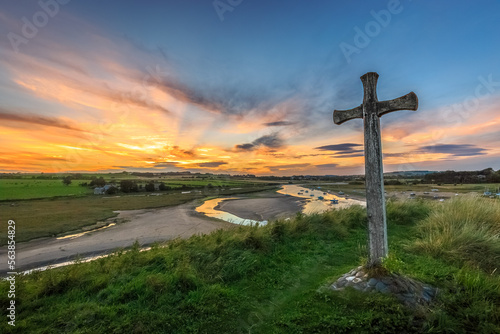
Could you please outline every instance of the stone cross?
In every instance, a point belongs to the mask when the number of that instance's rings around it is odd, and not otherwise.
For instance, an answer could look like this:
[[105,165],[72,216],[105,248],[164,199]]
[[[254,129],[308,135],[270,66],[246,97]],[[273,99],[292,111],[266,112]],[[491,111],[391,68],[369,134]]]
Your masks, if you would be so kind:
[[387,256],[388,252],[386,217],[384,189],[380,125],[380,117],[385,114],[399,110],[417,110],[418,106],[418,99],[415,93],[412,92],[396,99],[385,101],[378,101],[376,93],[376,86],[379,75],[374,72],[369,72],[360,77],[364,88],[364,94],[363,103],[358,107],[348,110],[335,110],[333,114],[333,122],[338,125],[349,120],[357,118],[363,118],[364,122],[364,146],[367,210],[369,225],[369,261],[368,266],[371,267],[380,265],[383,258]]

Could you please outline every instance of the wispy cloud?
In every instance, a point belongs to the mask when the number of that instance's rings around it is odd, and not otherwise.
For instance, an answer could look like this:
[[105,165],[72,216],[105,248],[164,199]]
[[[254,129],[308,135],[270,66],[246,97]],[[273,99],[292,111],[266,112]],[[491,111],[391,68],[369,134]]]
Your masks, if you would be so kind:
[[487,154],[487,150],[481,148],[474,145],[466,144],[437,144],[435,145],[423,146],[418,149],[426,153],[438,153],[449,154],[456,157],[474,156],[483,155]]
[[292,171],[297,173],[298,174],[302,173],[305,170],[309,167],[311,167],[311,164],[307,163],[302,163],[300,164],[286,164],[271,166],[266,166],[269,170],[270,171],[274,173],[275,172]]
[[328,164],[319,164],[315,166],[318,168],[326,168],[324,169],[330,168],[334,168],[340,165],[336,164],[337,163],[330,163]]
[[221,165],[225,165],[229,163],[221,161],[213,161],[215,162],[210,162],[200,163],[199,162],[198,167],[202,167],[213,168],[220,167]]
[[275,121],[277,122],[272,122],[264,123],[262,124],[269,127],[282,126],[286,126],[295,124],[294,122],[282,121]]
[[343,144],[338,144],[328,145],[317,147],[314,149],[325,151],[333,151],[345,153],[352,153],[361,151],[363,150],[355,149],[353,148],[361,146],[363,145],[352,143],[341,143]]
[[363,145],[352,143],[344,143],[340,144],[327,145],[314,148],[323,151],[330,151],[335,152],[334,156],[338,158],[347,158],[363,156],[364,149],[359,149],[359,147],[363,147]]
[[3,121],[3,124],[5,127],[5,123],[11,122],[20,123],[25,123],[31,125],[43,126],[54,127],[69,130],[83,132],[89,132],[91,131],[84,130],[75,125],[73,122],[63,120],[59,118],[44,116],[21,112],[18,111],[14,113],[13,111],[8,111],[0,107],[0,120]]
[[254,150],[260,147],[264,147],[273,149],[282,147],[284,146],[284,142],[276,132],[274,134],[262,136],[250,143],[240,144],[235,146],[235,149],[239,151],[249,151]]

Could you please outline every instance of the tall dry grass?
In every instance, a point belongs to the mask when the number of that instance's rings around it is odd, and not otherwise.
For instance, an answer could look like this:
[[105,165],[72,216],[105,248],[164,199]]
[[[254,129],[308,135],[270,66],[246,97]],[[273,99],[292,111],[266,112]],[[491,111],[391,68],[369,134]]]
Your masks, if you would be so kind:
[[416,226],[419,237],[413,244],[411,248],[415,251],[420,251],[428,253],[436,257],[442,257],[461,263],[465,263],[489,272],[495,271],[500,265],[500,201],[481,197],[477,195],[466,195],[441,203],[436,203],[434,208],[428,217],[420,221]]

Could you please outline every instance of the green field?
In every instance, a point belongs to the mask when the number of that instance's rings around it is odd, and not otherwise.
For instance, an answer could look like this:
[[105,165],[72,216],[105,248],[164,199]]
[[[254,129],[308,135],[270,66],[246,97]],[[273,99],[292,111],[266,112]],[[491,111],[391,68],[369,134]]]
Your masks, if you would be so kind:
[[88,180],[73,180],[71,184],[67,186],[62,183],[62,180],[45,180],[27,179],[0,179],[0,200],[16,200],[23,199],[46,198],[58,196],[79,196],[92,194],[93,190],[89,188],[78,186],[79,182],[88,182]]
[[[90,183],[89,175],[87,179],[73,179],[70,185],[63,185],[62,178],[53,180],[35,179],[27,176],[19,179],[0,179],[0,201],[7,200],[17,200],[47,198],[62,196],[78,196],[93,195],[93,188],[85,186],[79,186],[80,183]],[[121,180],[135,180],[137,184],[143,186],[151,181],[158,182],[162,182],[166,185],[174,189],[178,189],[184,187],[198,188],[211,187],[228,187],[232,188],[239,187],[244,187],[262,184],[257,182],[251,182],[243,180],[207,179],[203,179],[164,178],[148,178],[132,177],[126,174],[124,178],[119,174],[111,177],[105,174],[95,176],[99,177],[103,176],[107,183],[119,185]]]
[[[323,288],[366,260],[366,211],[359,207],[332,211],[319,215],[308,216],[298,215],[294,220],[273,222],[264,227],[241,226],[170,243],[165,248],[155,247],[149,251],[139,253],[139,244],[130,251],[94,261],[46,271],[16,278],[16,328],[7,324],[5,306],[1,310],[0,332],[8,333],[327,333],[500,333],[500,274],[495,269],[499,262],[500,203],[480,198],[459,198],[442,203],[426,201],[389,202],[387,207],[390,255],[384,265],[388,270],[409,276],[439,288],[438,297],[432,304],[413,309],[404,306],[391,296],[378,293],[367,294],[351,289],[335,292]],[[0,305],[9,305],[7,281],[0,283]]]

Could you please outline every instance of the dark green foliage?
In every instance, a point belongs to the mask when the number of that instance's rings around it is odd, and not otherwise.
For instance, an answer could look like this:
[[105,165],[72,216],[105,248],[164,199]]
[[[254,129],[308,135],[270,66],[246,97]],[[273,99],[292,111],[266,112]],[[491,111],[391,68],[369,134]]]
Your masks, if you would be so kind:
[[106,181],[105,180],[102,176],[98,178],[94,176],[93,176],[89,185],[92,187],[98,186],[96,187],[102,187],[106,185]]
[[138,186],[136,182],[132,180],[122,180],[120,183],[120,190],[125,193],[133,192],[137,192],[138,190]]
[[144,187],[146,191],[151,192],[155,190],[155,187],[154,182],[151,182],[147,183]]
[[171,189],[171,187],[165,185],[165,183],[161,182],[160,182],[159,186],[159,190],[162,191],[172,190]]
[[69,185],[72,183],[72,177],[70,176],[66,176],[64,177],[63,177],[62,181],[64,185],[68,186]]
[[110,195],[114,195],[115,194],[119,192],[117,191],[119,191],[117,187],[112,186],[107,189],[109,190],[106,190],[106,194]]

